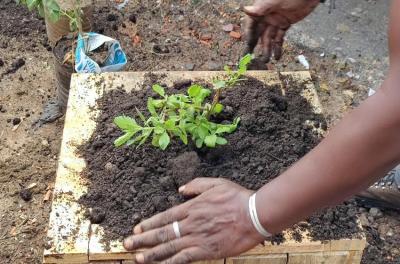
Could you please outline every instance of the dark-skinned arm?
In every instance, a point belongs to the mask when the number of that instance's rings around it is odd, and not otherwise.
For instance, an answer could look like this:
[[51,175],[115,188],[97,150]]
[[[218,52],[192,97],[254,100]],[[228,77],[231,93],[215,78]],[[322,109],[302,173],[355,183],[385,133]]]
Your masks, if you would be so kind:
[[[275,180],[265,186],[257,192],[256,206],[261,223],[270,233],[276,233],[307,217],[316,211],[330,205],[335,205],[368,186],[400,162],[400,16],[395,14],[395,10],[400,10],[400,1],[395,1],[392,10],[390,41],[391,62],[390,73],[379,91],[341,121],[315,149]],[[253,192],[226,180],[210,178],[198,178],[179,189],[182,195],[197,196],[185,203],[145,220],[134,228],[134,234],[124,241],[125,248],[129,250],[148,248],[136,256],[136,261],[141,264],[159,261],[163,264],[184,264],[203,260],[224,258],[238,255],[254,247],[264,240],[254,227],[249,211],[249,200]],[[288,7],[284,3],[293,5],[294,1],[281,0],[261,1],[255,1],[261,5],[274,2],[278,7]],[[291,9],[281,9],[278,17],[290,14]],[[178,236],[174,231],[173,222],[177,222],[180,232]]]
[[400,163],[400,80],[399,76],[400,67],[392,68],[392,72],[376,95],[369,99],[360,107],[344,118],[314,150],[283,174],[260,190],[257,195],[257,203],[261,221],[270,232],[278,232],[305,218],[317,210],[324,207],[337,204],[369,186],[388,171]]
[[282,175],[261,189],[257,195],[257,203],[261,221],[270,232],[278,232],[305,218],[317,210],[324,207],[337,204],[369,186],[388,171],[400,163],[400,16],[393,11],[400,10],[400,2],[396,1],[392,9],[392,16],[390,28],[390,50],[391,64],[389,74],[379,91],[341,121],[318,146],[305,157]]

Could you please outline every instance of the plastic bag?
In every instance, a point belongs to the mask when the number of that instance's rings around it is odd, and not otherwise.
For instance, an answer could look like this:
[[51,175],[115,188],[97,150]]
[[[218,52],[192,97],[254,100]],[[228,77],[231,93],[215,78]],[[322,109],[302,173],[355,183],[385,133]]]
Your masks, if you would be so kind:
[[[75,53],[75,69],[77,73],[91,73],[114,72],[119,71],[126,65],[127,61],[126,56],[121,47],[119,41],[103,35],[95,33],[89,32],[91,33],[84,33],[83,35],[79,35],[78,39],[77,46]],[[108,51],[107,57],[101,65],[101,66],[87,55],[90,51],[93,51],[102,46],[104,44],[106,44]]]

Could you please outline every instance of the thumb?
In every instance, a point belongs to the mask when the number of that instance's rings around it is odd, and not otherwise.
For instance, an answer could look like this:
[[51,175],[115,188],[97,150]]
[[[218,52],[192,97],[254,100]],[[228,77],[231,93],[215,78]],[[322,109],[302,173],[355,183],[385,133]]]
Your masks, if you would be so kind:
[[261,5],[245,6],[243,9],[243,11],[248,15],[254,17],[260,17],[264,16],[268,13],[271,12],[272,6],[271,4],[265,3]]
[[230,182],[226,180],[221,178],[197,178],[185,185],[179,188],[179,191],[182,195],[187,196],[196,196],[201,194],[219,185],[221,185],[228,182]]

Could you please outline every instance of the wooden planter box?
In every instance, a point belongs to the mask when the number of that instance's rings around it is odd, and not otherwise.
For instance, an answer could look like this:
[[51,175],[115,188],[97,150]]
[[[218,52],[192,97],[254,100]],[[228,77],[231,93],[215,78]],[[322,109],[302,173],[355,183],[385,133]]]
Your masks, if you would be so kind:
[[[92,75],[86,74],[73,76],[67,112],[55,187],[46,248],[44,252],[44,263],[80,263],[113,263],[124,264],[133,263],[134,252],[126,252],[118,241],[111,242],[111,248],[107,248],[102,242],[103,231],[100,226],[91,224],[89,220],[84,216],[85,209],[77,201],[87,190],[84,180],[80,175],[85,167],[85,161],[75,154],[78,147],[88,141],[95,129],[95,120],[99,113],[96,107],[96,100],[100,98],[105,91],[122,87],[128,91],[141,89],[145,73],[115,73],[111,74]],[[320,263],[336,264],[347,263],[359,264],[366,244],[365,238],[359,239],[348,239],[329,241],[310,241],[305,231],[301,242],[297,242],[291,238],[289,234],[285,234],[286,242],[280,245],[274,245],[267,243],[263,246],[259,246],[239,257],[218,261],[204,262],[212,264],[246,264],[267,263],[271,264]],[[280,73],[284,76],[289,76],[299,84],[295,87],[303,87],[300,92],[310,103],[317,114],[322,112],[318,97],[311,80],[309,72],[294,72],[290,73]],[[165,80],[166,85],[172,85],[174,81],[187,79],[208,81],[222,72],[167,72]],[[280,85],[284,90],[286,85],[281,82],[279,74],[274,72],[249,72],[249,76],[254,77],[270,85]]]

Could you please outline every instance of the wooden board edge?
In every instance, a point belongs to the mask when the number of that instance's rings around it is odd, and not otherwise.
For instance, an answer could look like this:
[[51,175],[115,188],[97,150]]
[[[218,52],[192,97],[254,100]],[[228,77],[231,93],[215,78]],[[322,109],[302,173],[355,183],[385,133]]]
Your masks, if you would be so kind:
[[[43,263],[88,263],[88,253],[90,226],[90,221],[84,217],[86,209],[81,206],[78,201],[81,196],[87,192],[86,187],[80,174],[86,165],[84,160],[76,155],[77,148],[86,140],[90,138],[91,134],[90,127],[94,130],[96,124],[86,113],[92,111],[98,97],[102,96],[102,89],[86,89],[85,84],[89,85],[89,80],[93,77],[79,78],[72,76],[71,85],[70,99],[68,103],[58,165],[51,210],[48,230],[47,234],[48,244],[43,254]],[[74,102],[81,102],[81,105],[74,105]]]
[[225,264],[261,264],[265,263],[272,264],[287,264],[288,259],[288,255],[286,254],[268,254],[266,255],[257,255],[243,256],[228,258],[226,259]]

